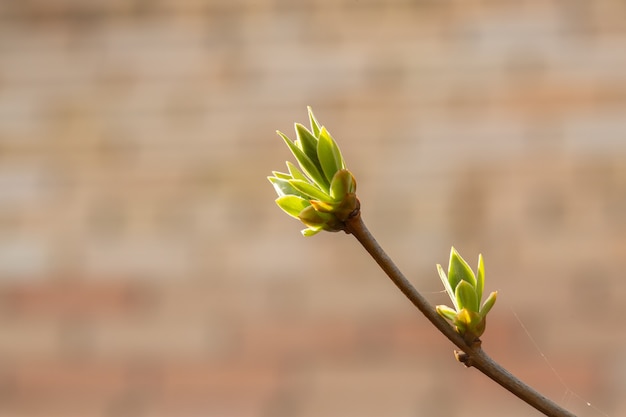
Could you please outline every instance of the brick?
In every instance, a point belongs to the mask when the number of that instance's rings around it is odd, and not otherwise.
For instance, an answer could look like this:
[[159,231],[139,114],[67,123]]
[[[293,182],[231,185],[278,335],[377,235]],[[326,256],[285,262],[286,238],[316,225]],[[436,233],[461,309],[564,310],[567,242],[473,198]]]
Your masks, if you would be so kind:
[[[571,6],[542,2],[476,2],[231,1],[165,0],[149,4],[119,1],[33,1],[0,3],[0,277],[0,414],[21,416],[182,415],[236,416],[281,415],[528,415],[528,408],[476,373],[455,363],[449,346],[391,284],[351,236],[333,233],[302,239],[297,221],[288,219],[273,204],[274,194],[264,177],[290,156],[273,131],[292,132],[292,121],[306,122],[305,107],[309,103],[335,136],[358,179],[364,219],[410,280],[435,304],[446,303],[434,266],[445,262],[452,244],[472,263],[481,251],[487,262],[487,288],[501,291],[483,343],[490,353],[581,415],[590,412],[555,376],[510,310],[515,311],[568,387],[609,415],[621,415],[619,354],[624,344],[619,313],[626,290],[622,277],[625,167],[621,110],[624,106],[623,7],[609,0]],[[449,387],[462,381],[468,388],[451,403]],[[592,307],[580,312],[581,299]]]
[[20,395],[36,397],[48,402],[52,399],[63,399],[67,401],[76,398],[82,401],[91,399],[96,401],[106,397],[125,387],[125,372],[120,366],[112,366],[92,362],[87,364],[83,363],[40,361],[33,362],[22,364],[16,373],[15,382]]
[[2,309],[4,313],[13,317],[43,318],[48,317],[64,317],[79,316],[83,318],[122,316],[131,315],[142,312],[150,305],[151,297],[150,289],[137,285],[130,285],[115,278],[114,282],[86,283],[63,282],[57,283],[47,282],[40,284],[22,284],[4,285],[0,291],[2,302]]

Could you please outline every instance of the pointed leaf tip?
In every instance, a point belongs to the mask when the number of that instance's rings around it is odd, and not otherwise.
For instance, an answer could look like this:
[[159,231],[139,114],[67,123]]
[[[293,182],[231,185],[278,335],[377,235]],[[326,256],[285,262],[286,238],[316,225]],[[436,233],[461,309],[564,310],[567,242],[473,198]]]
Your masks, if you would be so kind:
[[436,266],[440,278],[449,297],[453,303],[454,307],[458,310],[459,308],[455,295],[454,290],[451,286],[449,282],[445,272],[443,268],[440,264],[437,264]]
[[320,124],[319,124],[314,115],[311,106],[307,106],[307,109],[309,117],[311,129],[315,137],[319,137],[321,128]]
[[443,305],[437,305],[436,308],[437,313],[444,318],[449,320],[453,322],[457,314],[455,310],[447,306]]
[[316,163],[310,159],[305,152],[301,149],[285,135],[279,132],[280,135],[289,148],[296,159],[304,173],[314,182],[315,182],[326,190],[329,190],[329,181],[325,177]]
[[482,300],[483,291],[484,291],[485,276],[484,261],[482,255],[483,254],[479,254],[478,262],[478,266],[476,284],[476,292],[479,302]]
[[455,288],[462,281],[468,282],[472,287],[476,287],[476,278],[473,271],[465,260],[461,256],[453,246],[451,252],[448,273],[448,279],[452,288]]
[[323,230],[321,227],[308,227],[310,228],[302,229],[301,232],[304,237],[308,237],[313,236]]
[[485,318],[494,305],[497,299],[497,291],[493,291],[488,297],[483,304],[480,311],[481,316]]

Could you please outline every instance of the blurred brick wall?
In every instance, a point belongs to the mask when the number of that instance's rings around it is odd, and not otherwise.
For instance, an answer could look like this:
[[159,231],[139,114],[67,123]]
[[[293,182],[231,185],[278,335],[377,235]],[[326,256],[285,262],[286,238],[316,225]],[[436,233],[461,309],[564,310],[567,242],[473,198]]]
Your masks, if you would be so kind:
[[[290,156],[274,130],[291,134],[293,121],[305,122],[308,104],[339,141],[358,182],[365,221],[398,264],[434,304],[446,302],[434,265],[446,262],[452,244],[473,264],[480,251],[486,257],[488,288],[501,291],[484,339],[485,349],[522,378],[582,416],[606,415],[584,404],[588,401],[612,417],[626,414],[626,328],[622,318],[626,286],[626,5],[621,1],[391,1],[171,0],[151,1],[7,0],[0,2],[0,416],[120,416],[305,417],[322,416],[528,416],[537,414],[474,371],[455,363],[451,346],[420,317],[348,235],[323,234],[307,240],[299,236],[300,225],[281,213],[266,177]],[[535,343],[551,361],[546,365]]]

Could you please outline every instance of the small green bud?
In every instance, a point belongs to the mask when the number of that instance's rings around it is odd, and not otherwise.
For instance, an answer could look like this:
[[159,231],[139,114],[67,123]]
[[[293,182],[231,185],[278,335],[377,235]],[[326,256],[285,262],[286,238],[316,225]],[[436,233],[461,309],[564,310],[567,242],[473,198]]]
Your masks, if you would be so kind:
[[451,251],[447,275],[441,265],[437,265],[438,274],[455,308],[441,305],[436,307],[437,312],[443,317],[453,323],[459,333],[470,343],[479,338],[485,330],[486,322],[486,316],[496,302],[497,292],[492,292],[480,307],[484,286],[485,276],[483,256],[479,255],[477,274],[476,276],[467,263],[453,247]]

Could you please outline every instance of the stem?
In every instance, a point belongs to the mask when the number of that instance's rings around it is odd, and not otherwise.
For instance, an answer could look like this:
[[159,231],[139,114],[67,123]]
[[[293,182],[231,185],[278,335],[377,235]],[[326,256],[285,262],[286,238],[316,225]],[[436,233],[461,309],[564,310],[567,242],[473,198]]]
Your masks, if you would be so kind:
[[468,344],[463,338],[446,320],[442,318],[430,304],[405,277],[391,259],[380,246],[364,224],[359,212],[345,221],[345,232],[354,235],[357,239],[393,282],[403,293],[426,317],[429,321],[455,345],[465,353],[457,356],[467,367],[472,366],[513,394],[547,416],[554,417],[576,417],[573,413],[569,412],[521,381],[487,355],[480,347],[480,343]]

